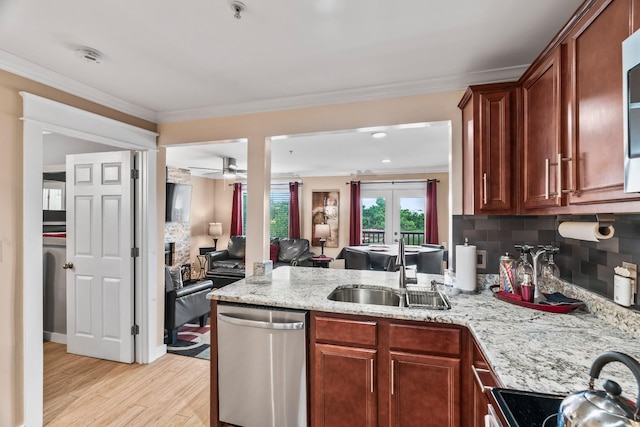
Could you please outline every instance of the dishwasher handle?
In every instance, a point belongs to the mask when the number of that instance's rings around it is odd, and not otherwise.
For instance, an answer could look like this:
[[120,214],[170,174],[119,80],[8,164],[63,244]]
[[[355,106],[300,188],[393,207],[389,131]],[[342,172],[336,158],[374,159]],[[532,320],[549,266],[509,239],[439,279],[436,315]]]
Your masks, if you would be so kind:
[[223,322],[239,326],[252,327],[276,330],[299,330],[304,329],[304,322],[271,322],[254,320],[227,314],[218,313],[218,319]]

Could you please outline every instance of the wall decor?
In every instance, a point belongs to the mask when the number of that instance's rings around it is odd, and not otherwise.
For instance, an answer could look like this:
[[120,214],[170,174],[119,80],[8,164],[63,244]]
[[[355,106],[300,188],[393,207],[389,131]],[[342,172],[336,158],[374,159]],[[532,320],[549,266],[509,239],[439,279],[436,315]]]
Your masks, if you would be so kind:
[[183,283],[189,282],[190,281],[192,277],[191,272],[191,265],[189,264],[182,264],[180,270],[181,274]]
[[315,236],[316,224],[330,224],[331,235],[326,238],[326,242],[324,246],[330,248],[337,248],[339,239],[339,198],[340,194],[339,190],[330,190],[326,191],[312,191],[312,246],[321,246],[320,242],[320,238]]

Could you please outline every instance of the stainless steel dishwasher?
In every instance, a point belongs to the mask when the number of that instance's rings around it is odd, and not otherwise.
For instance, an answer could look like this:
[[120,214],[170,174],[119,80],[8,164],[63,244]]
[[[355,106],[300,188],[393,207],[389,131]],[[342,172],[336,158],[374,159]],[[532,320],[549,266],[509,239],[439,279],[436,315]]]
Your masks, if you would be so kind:
[[297,427],[307,426],[307,333],[306,329],[307,311],[285,310],[219,303],[217,316],[219,413],[220,421],[244,427]]

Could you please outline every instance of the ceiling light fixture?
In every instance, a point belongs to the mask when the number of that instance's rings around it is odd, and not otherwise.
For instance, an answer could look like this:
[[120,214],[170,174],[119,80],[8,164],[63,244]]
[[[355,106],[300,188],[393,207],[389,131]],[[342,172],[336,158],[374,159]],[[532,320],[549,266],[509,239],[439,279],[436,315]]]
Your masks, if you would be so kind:
[[231,171],[235,176],[235,171],[238,169],[236,161],[236,158],[226,157],[224,158],[223,159],[223,170],[226,171]]
[[230,5],[232,10],[234,11],[234,16],[237,20],[242,18],[241,13],[245,11],[246,7],[245,4],[239,1],[232,1]]
[[387,135],[387,133],[385,132],[375,132],[370,135],[374,138],[377,139],[385,138]]
[[383,158],[382,163],[389,163],[392,161],[389,159],[384,159]]
[[77,56],[85,60],[86,62],[98,64],[101,63],[102,57],[103,59],[103,54],[99,51],[93,48],[84,46],[79,46],[75,51]]

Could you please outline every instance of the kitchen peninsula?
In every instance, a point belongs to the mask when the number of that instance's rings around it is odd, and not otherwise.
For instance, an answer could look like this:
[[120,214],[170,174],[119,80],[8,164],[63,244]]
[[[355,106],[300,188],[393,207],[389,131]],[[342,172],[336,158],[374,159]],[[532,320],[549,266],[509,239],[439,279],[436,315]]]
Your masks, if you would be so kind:
[[[327,297],[337,286],[355,284],[385,286],[398,289],[398,274],[394,273],[353,270],[321,269],[295,267],[275,269],[270,275],[251,277],[210,293],[208,298],[212,299],[212,326],[218,301],[263,306],[309,310],[312,314],[358,316],[367,319],[409,321],[412,326],[419,321],[431,327],[456,328],[467,332],[481,350],[501,385],[508,388],[566,395],[587,388],[588,370],[595,357],[606,351],[613,350],[626,353],[635,358],[640,358],[640,340],[590,313],[556,314],[533,310],[509,304],[492,297],[490,291],[485,290],[475,295],[458,295],[450,297],[452,308],[445,311],[330,301]],[[620,364],[609,364],[601,375],[614,379],[633,397],[636,387],[633,377]],[[215,382],[217,366],[214,348],[212,352],[212,408],[217,402],[217,386]],[[426,285],[436,276],[419,274],[419,283]],[[469,402],[462,398],[461,412],[468,410]],[[468,375],[464,365],[461,377]]]

